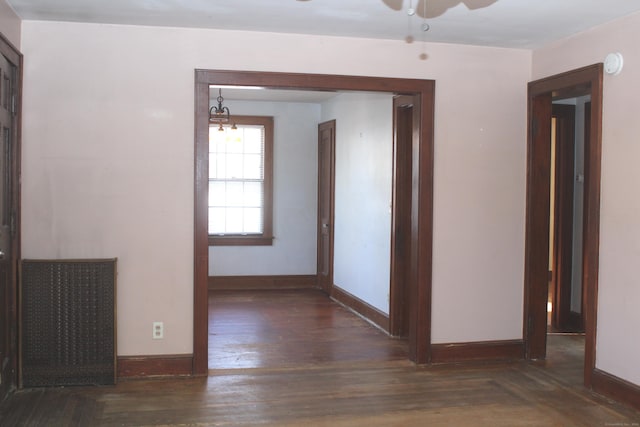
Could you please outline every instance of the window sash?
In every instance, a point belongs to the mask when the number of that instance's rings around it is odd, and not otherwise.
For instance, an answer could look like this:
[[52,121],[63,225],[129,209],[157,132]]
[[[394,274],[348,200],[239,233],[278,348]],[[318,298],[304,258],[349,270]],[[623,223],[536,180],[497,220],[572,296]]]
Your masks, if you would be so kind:
[[271,212],[271,189],[267,188],[271,183],[271,164],[267,165],[267,150],[272,150],[267,141],[267,132],[273,132],[272,117],[233,117],[239,130],[233,131],[227,126],[223,132],[218,131],[218,125],[210,126],[209,157],[209,219],[208,230],[211,243],[220,244],[217,238],[244,237],[266,237],[269,243],[259,242],[254,244],[271,244]]

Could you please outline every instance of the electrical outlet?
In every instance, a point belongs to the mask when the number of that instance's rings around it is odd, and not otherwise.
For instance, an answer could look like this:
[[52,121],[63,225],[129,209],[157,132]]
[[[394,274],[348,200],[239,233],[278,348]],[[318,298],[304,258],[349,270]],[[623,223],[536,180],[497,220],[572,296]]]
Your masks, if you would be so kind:
[[153,322],[153,327],[152,338],[155,339],[163,339],[164,333],[164,331],[163,322]]

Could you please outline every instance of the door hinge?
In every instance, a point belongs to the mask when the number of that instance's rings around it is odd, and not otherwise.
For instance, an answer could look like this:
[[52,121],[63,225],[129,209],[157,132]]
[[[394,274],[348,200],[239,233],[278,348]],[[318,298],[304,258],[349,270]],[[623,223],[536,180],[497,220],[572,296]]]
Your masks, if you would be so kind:
[[532,137],[534,137],[537,135],[538,131],[538,120],[534,118],[532,121],[531,129],[532,131]]
[[528,336],[531,336],[533,333],[533,318],[532,316],[528,316],[527,324]]

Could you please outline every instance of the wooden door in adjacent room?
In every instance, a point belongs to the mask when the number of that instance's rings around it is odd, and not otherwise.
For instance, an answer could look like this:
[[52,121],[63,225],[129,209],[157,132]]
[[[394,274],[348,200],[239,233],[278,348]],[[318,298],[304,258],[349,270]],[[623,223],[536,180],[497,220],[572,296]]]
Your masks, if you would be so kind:
[[333,240],[334,196],[335,134],[337,121],[333,120],[319,124],[318,129],[318,193],[317,266],[318,286],[330,295],[333,284]]
[[19,116],[21,56],[4,38],[0,37],[0,202],[0,402],[16,384],[17,360],[17,267],[19,256]]
[[574,190],[575,160],[575,115],[576,109],[574,105],[552,104],[552,142],[551,190],[552,194],[550,199],[551,207],[550,248],[550,268],[551,276],[549,291],[552,310],[552,331],[557,332],[578,332],[570,326],[570,313],[573,273]]

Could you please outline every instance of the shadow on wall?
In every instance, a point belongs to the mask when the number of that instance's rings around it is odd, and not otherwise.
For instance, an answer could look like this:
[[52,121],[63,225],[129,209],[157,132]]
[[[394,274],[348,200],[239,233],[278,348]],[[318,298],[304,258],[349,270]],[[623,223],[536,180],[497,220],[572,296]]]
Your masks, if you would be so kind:
[[[423,18],[434,18],[442,15],[449,9],[457,6],[462,3],[470,10],[474,10],[488,7],[497,2],[499,0],[416,0],[414,6],[412,0],[409,0],[409,5],[406,7],[414,9],[416,14]],[[394,10],[398,11],[402,9],[403,5],[403,0],[382,0],[384,4]]]

